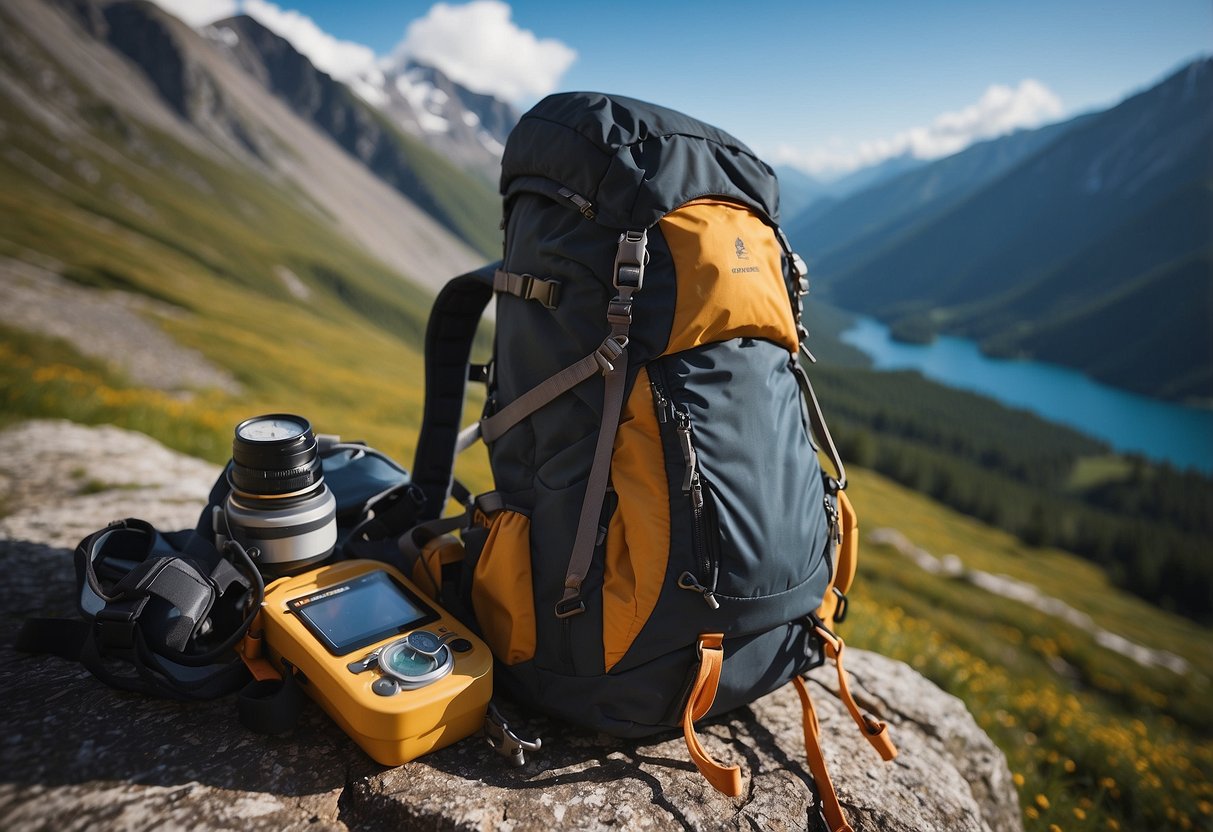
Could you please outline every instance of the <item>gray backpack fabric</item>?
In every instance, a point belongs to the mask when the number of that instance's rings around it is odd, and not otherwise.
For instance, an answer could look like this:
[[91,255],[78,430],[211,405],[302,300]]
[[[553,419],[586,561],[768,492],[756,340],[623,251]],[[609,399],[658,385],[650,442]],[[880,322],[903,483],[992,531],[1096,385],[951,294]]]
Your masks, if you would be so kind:
[[[461,602],[497,658],[496,683],[522,701],[567,721],[620,736],[644,736],[749,703],[823,662],[821,629],[840,607],[834,585],[839,533],[839,492],[846,482],[800,362],[805,331],[799,320],[806,271],[778,227],[778,183],[772,170],[734,137],[679,113],[639,101],[593,93],[550,95],[524,116],[506,143],[502,172],[504,260],[453,280],[439,296],[427,332],[427,396],[413,479],[426,493],[424,516],[437,519],[451,494],[453,456],[479,434],[488,447],[496,489],[469,502]],[[486,368],[468,367],[469,344],[482,310],[496,296],[494,359]],[[468,377],[487,383],[484,419],[460,436],[458,421]],[[718,678],[703,683],[705,650],[720,651]],[[819,467],[814,435],[834,461],[834,476]]]

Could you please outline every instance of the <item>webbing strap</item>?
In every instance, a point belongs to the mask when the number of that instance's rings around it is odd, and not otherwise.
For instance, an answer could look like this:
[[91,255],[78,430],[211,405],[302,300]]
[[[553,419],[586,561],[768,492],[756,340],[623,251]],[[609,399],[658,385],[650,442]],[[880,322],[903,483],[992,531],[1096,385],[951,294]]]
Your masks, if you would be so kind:
[[452,489],[452,475],[465,396],[468,362],[475,333],[483,311],[493,296],[493,272],[499,264],[491,264],[448,281],[436,299],[428,322],[425,339],[425,399],[422,424],[414,460],[412,478],[425,495],[425,504],[418,516],[422,520],[437,518],[442,512]]
[[844,644],[841,638],[823,626],[815,624],[815,631],[822,640],[827,657],[834,661],[838,675],[840,696],[863,735],[886,763],[894,759],[899,754],[887,731],[887,724],[861,712],[850,691],[842,659]]
[[[626,349],[626,338],[608,337],[595,351],[551,376],[514,400],[493,415],[480,421],[479,434],[486,444],[491,444],[511,428],[561,395],[599,372],[609,373]],[[464,439],[461,434],[459,445]]]
[[[580,589],[592,563],[600,517],[608,482],[614,443],[622,411],[626,382],[627,359],[625,348],[615,361],[604,367],[605,381],[603,412],[592,464],[564,583],[564,592],[555,609],[556,616],[562,618],[583,613],[586,607],[580,597]],[[607,320],[611,328],[609,340],[626,348],[632,319],[632,294],[642,289],[645,266],[648,260],[647,243],[647,230],[623,232],[619,238],[617,252],[613,267],[613,283],[618,295],[608,304]]]
[[263,655],[263,627],[259,611],[244,639],[236,648],[245,666],[253,676],[253,680],[241,689],[237,697],[237,710],[240,721],[248,730],[263,734],[278,734],[294,729],[302,712],[304,696],[288,666],[284,674]]
[[805,747],[811,775],[817,788],[820,811],[832,832],[853,832],[852,827],[847,823],[826,766],[820,743],[818,719],[804,680],[799,676],[794,676],[793,681],[800,698],[804,714],[803,719],[803,728]]
[[540,278],[530,274],[520,274],[497,269],[493,275],[493,291],[509,294],[525,300],[535,300],[548,309],[554,309],[558,306],[560,291],[560,283],[555,280]]
[[725,766],[717,761],[706,751],[695,732],[693,723],[707,714],[712,706],[717,692],[723,661],[722,633],[707,633],[698,638],[698,649],[700,660],[698,671],[682,716],[683,733],[691,759],[701,773],[714,788],[724,794],[734,797],[740,796],[742,790],[741,774],[739,766]]
[[[837,476],[839,490],[845,489],[847,482],[845,470],[841,458],[830,433],[819,403],[807,374],[803,367],[793,358],[790,365],[797,379],[806,402],[810,421],[813,432],[818,441],[826,451],[827,455],[835,469]],[[814,360],[802,342],[800,349],[810,360]]]

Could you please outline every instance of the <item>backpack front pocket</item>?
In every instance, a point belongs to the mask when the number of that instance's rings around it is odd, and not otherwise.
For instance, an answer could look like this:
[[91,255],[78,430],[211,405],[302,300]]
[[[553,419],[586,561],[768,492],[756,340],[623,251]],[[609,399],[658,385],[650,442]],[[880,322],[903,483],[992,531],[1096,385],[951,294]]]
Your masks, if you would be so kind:
[[747,338],[712,344],[659,359],[649,365],[655,410],[662,433],[671,508],[672,535],[666,580],[688,595],[701,595],[693,626],[711,623],[717,608],[726,610],[719,619],[759,627],[758,619],[784,621],[817,608],[829,578],[828,529],[820,467],[807,431],[799,386],[789,367],[790,355],[780,346],[766,341]]

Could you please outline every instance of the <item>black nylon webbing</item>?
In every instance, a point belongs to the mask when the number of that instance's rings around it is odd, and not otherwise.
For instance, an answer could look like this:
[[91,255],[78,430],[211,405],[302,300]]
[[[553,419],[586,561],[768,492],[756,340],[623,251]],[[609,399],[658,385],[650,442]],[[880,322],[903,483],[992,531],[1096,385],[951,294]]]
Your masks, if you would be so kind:
[[501,264],[494,263],[455,278],[448,282],[436,299],[427,326],[425,341],[425,400],[422,425],[413,464],[413,480],[426,495],[418,520],[439,518],[450,494],[457,440],[465,397],[467,370],[473,339],[483,311],[493,296],[493,273]]

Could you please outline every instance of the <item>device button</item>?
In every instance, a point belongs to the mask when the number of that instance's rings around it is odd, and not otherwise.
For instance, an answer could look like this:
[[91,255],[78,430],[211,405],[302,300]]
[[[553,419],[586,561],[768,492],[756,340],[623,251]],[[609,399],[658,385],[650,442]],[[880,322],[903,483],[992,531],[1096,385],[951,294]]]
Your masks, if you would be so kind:
[[372,691],[376,694],[382,696],[391,696],[398,692],[399,686],[395,680],[387,677],[381,677],[372,682]]
[[378,655],[378,650],[361,659],[351,662],[347,665],[347,670],[353,674],[358,674],[364,672],[377,663]]
[[473,649],[473,644],[467,638],[457,638],[449,643],[449,648],[458,653],[466,653]]

